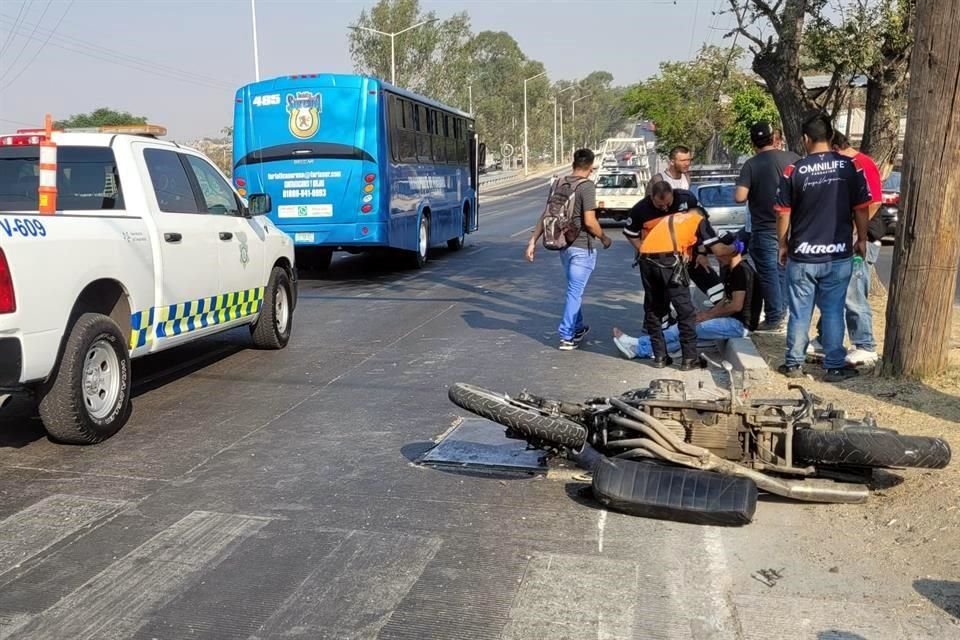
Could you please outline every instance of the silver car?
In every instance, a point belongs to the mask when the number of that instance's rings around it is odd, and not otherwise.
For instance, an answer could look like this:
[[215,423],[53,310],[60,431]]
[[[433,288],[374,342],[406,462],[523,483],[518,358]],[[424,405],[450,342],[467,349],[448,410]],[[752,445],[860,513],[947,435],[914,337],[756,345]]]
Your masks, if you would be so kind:
[[732,182],[723,182],[721,183],[709,183],[691,184],[690,190],[708,212],[711,225],[717,233],[735,232],[746,226],[747,214],[747,203],[740,204],[735,201],[734,196],[737,186]]

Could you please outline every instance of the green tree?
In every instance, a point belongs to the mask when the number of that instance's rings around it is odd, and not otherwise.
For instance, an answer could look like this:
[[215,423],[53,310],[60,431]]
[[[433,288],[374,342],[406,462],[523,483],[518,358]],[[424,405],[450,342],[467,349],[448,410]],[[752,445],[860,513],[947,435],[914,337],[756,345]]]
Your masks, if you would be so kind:
[[736,62],[742,52],[714,47],[704,47],[694,61],[662,63],[657,75],[627,90],[625,98],[626,112],[631,115],[637,115],[654,121],[657,127],[658,151],[665,154],[673,146],[684,145],[692,148],[702,161],[711,162],[726,159],[724,151],[717,144],[721,135],[732,123],[731,97],[746,88],[751,82],[747,75],[737,69]]
[[101,107],[89,113],[83,114],[75,114],[64,120],[57,121],[54,125],[58,128],[87,128],[108,126],[146,124],[148,119],[144,116],[136,116],[124,111],[116,111],[106,107]]
[[441,21],[433,11],[423,13],[418,0],[379,0],[369,11],[363,10],[355,23],[349,38],[350,52],[358,72],[387,80],[391,79],[391,38],[364,30],[368,28],[387,33],[397,33],[422,22],[427,23],[395,37],[393,43],[397,85],[445,102],[464,104],[463,83],[469,64],[469,47],[471,36],[469,18],[464,11]]
[[750,126],[756,122],[765,121],[778,126],[780,121],[779,113],[771,95],[759,85],[751,84],[738,91],[733,97],[731,104],[732,120],[723,133],[723,140],[729,149],[739,154],[749,154],[752,150],[752,146],[749,133]]

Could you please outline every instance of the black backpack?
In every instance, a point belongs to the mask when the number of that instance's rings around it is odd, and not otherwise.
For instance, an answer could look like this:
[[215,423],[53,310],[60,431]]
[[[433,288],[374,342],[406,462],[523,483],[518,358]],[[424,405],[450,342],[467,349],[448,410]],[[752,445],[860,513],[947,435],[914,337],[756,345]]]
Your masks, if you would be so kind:
[[579,235],[581,227],[574,222],[576,197],[576,191],[583,183],[588,182],[587,178],[572,176],[568,176],[556,182],[548,197],[541,219],[543,228],[542,244],[547,250],[562,250],[570,246]]

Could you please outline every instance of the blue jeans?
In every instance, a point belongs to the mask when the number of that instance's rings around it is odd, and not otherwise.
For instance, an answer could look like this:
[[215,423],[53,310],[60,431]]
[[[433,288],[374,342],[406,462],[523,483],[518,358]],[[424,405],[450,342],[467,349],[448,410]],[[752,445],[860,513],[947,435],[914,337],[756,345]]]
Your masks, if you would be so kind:
[[572,340],[576,332],[582,329],[584,325],[581,308],[583,295],[591,274],[596,267],[597,251],[578,247],[569,247],[561,252],[560,257],[565,270],[567,282],[566,300],[562,319],[558,329],[561,340]]
[[[879,257],[880,247],[872,243],[867,243],[866,260],[853,267],[850,283],[847,289],[845,303],[845,313],[846,327],[850,340],[854,347],[872,352],[876,352],[876,343],[872,328],[872,309],[869,302],[870,276],[871,269]],[[818,326],[818,339],[822,342],[822,322]]]
[[[746,328],[738,319],[730,317],[724,317],[710,319],[696,324],[696,332],[698,341],[715,340],[746,337],[749,333]],[[678,325],[674,324],[663,331],[668,353],[673,353],[681,349]],[[638,339],[636,353],[639,358],[650,358],[654,357],[649,335],[640,335]]]
[[789,259],[786,270],[787,274],[789,317],[787,333],[785,365],[798,366],[804,364],[812,315],[815,303],[821,312],[822,344],[824,351],[824,369],[843,369],[847,352],[844,348],[844,311],[846,294],[852,273],[852,260],[847,258],[823,263],[802,263]]
[[775,230],[754,230],[750,236],[749,254],[759,277],[764,305],[765,322],[778,323],[784,318],[787,308],[787,296],[786,269],[779,264],[779,242]]

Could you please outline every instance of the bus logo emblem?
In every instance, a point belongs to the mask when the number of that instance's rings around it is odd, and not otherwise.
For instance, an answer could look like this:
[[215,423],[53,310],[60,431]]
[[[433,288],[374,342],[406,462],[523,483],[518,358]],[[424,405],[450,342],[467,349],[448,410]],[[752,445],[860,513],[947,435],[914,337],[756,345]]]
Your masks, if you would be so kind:
[[286,99],[287,104],[286,109],[289,115],[289,129],[292,135],[301,139],[312,138],[318,132],[320,121],[320,114],[322,110],[322,97],[321,93],[297,92],[293,94],[287,94]]

